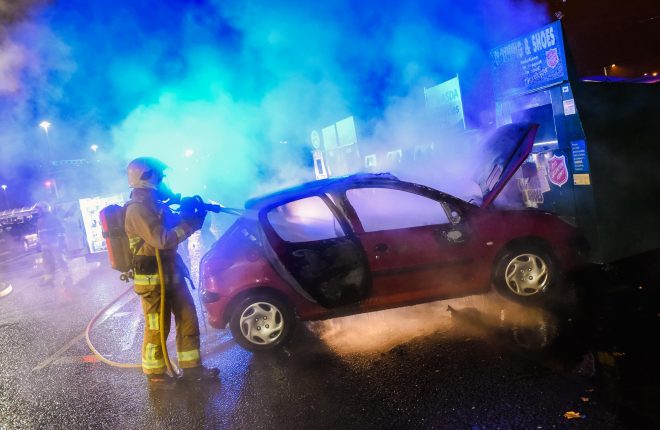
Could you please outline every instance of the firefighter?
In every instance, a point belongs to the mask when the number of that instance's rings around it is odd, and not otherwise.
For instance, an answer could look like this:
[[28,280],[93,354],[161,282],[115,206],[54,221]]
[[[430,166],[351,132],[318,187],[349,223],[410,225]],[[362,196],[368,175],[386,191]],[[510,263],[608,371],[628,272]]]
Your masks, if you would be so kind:
[[185,280],[190,275],[177,250],[178,245],[201,227],[204,221],[204,214],[185,217],[174,214],[165,203],[174,197],[164,181],[166,165],[157,159],[149,157],[139,157],[128,164],[127,172],[129,185],[132,189],[131,198],[126,207],[125,228],[134,257],[134,290],[141,298],[145,324],[142,352],[142,368],[151,384],[166,384],[174,381],[167,375],[160,338],[160,283],[155,249],[160,250],[165,284],[166,294],[165,337],[169,332],[170,313],[174,313],[176,330],[176,344],[178,363],[183,372],[182,379],[195,381],[218,380],[218,369],[202,366],[200,354],[200,332],[195,306]]
[[43,265],[45,270],[43,279],[45,284],[52,283],[55,273],[60,269],[66,269],[67,267],[62,254],[61,239],[64,233],[64,229],[61,223],[55,214],[53,214],[51,207],[48,203],[40,202],[35,205],[37,216],[36,226],[38,238],[42,253]]

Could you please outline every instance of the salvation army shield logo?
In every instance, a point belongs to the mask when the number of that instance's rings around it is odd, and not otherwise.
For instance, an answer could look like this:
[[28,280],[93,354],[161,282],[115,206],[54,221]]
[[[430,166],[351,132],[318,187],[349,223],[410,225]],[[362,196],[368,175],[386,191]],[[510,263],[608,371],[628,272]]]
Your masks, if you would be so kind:
[[546,64],[551,68],[555,68],[559,63],[559,58],[557,48],[554,48],[547,51],[546,52]]
[[549,179],[551,183],[560,187],[568,182],[568,172],[565,155],[559,156],[553,155],[548,161],[548,173]]

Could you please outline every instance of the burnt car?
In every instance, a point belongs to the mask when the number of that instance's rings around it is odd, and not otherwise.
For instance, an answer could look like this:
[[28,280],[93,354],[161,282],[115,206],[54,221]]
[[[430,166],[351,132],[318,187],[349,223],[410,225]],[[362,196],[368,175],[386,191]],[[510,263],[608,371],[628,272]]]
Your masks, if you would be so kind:
[[521,302],[536,303],[552,294],[564,273],[573,269],[580,260],[577,229],[555,216],[538,210],[500,210],[492,208],[492,202],[531,150],[537,126],[531,124],[514,124],[497,129],[484,154],[487,167],[478,182],[483,192],[481,204],[470,203],[423,185],[402,181],[389,174],[363,174],[320,180],[247,201],[245,212],[212,247],[200,263],[201,297],[211,325],[217,328],[229,327],[236,341],[249,351],[271,350],[287,341],[297,320],[323,319],[486,292],[493,286],[502,293]]

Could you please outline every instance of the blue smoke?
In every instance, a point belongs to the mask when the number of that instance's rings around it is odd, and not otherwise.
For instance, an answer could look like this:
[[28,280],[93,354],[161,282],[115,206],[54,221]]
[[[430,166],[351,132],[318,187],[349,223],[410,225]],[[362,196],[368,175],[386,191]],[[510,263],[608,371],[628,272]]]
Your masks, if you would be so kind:
[[[350,2],[184,0],[178,2],[115,0],[61,0],[30,7],[25,20],[11,25],[2,43],[0,62],[0,134],[1,168],[6,175],[35,158],[35,148],[45,148],[44,134],[37,124],[45,118],[52,122],[49,140],[60,158],[88,158],[90,144],[100,145],[99,156],[122,166],[135,155],[159,156],[173,168],[169,176],[172,187],[184,193],[200,193],[231,205],[240,205],[247,196],[281,185],[313,179],[308,141],[309,131],[354,114],[359,124],[375,125],[387,121],[386,111],[395,103],[420,94],[423,89],[460,73],[467,112],[477,126],[486,94],[490,94],[488,48],[547,22],[545,9],[530,0],[463,2],[440,0]],[[122,188],[121,168],[117,168],[116,186]],[[98,182],[115,182],[115,177],[104,177],[99,173]]]

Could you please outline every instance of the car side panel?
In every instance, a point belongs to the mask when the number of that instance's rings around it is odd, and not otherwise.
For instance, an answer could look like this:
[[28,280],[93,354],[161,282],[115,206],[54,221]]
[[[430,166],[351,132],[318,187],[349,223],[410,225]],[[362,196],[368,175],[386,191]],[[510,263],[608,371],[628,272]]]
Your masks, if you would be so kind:
[[[359,234],[359,236],[368,254],[374,283],[372,296],[364,302],[366,307],[396,306],[402,304],[434,297],[465,293],[469,294],[480,290],[484,283],[484,277],[479,275],[477,261],[473,256],[471,239],[467,238],[464,242],[453,243],[446,239],[443,234],[449,225],[437,225]],[[377,252],[377,246],[387,244],[387,251]]]
[[220,298],[217,302],[203,303],[208,313],[209,323],[214,327],[223,328],[223,322],[227,320],[229,316],[224,313],[232,311],[227,308],[233,298],[248,291],[258,292],[260,288],[270,288],[276,290],[286,297],[294,308],[297,315],[303,319],[320,317],[326,310],[320,306],[307,300],[293,290],[289,284],[283,281],[267,260],[263,256],[253,261],[243,259],[236,261],[228,267],[214,270],[214,265],[220,268],[221,264],[214,264],[212,257],[205,262],[202,288],[206,291],[217,294]]
[[561,270],[570,271],[582,262],[576,244],[578,233],[576,229],[565,223],[555,216],[548,213],[532,211],[494,211],[484,210],[477,215],[472,223],[475,234],[484,247],[484,257],[491,267],[498,262],[496,260],[499,255],[511,242],[523,239],[540,240],[547,244],[559,263]]

